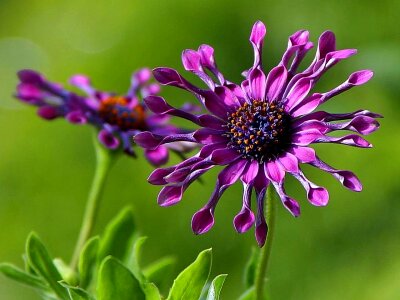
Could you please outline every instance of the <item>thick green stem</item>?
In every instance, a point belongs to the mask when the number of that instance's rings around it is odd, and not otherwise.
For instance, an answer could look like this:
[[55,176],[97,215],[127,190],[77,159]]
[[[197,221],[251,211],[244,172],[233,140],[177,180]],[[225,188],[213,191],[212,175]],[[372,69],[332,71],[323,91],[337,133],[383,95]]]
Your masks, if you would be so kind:
[[114,153],[112,153],[98,142],[96,137],[94,143],[96,154],[96,167],[90,191],[87,202],[79,235],[71,261],[70,266],[73,270],[76,269],[81,251],[85,243],[90,237],[97,218],[98,209],[105,182],[114,158]]
[[270,256],[272,247],[272,244],[275,227],[276,210],[276,206],[273,187],[270,185],[267,190],[266,211],[266,216],[268,227],[268,233],[266,243],[261,250],[260,256],[260,260],[256,271],[255,286],[255,300],[265,300],[265,291],[266,275]]

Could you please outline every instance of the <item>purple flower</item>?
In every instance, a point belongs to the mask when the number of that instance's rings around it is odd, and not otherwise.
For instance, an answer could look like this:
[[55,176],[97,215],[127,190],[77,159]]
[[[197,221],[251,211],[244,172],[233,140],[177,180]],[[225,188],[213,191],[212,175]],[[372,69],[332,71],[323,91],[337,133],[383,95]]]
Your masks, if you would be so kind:
[[[155,95],[159,92],[159,85],[155,83],[150,83],[151,71],[145,67],[132,74],[130,89],[127,94],[122,96],[107,92],[96,90],[91,84],[90,79],[82,75],[75,75],[70,80],[70,84],[85,92],[85,97],[64,89],[60,84],[50,82],[37,72],[30,70],[23,70],[18,73],[20,82],[17,88],[17,98],[27,103],[38,107],[38,115],[47,120],[51,120],[62,117],[75,124],[81,124],[90,123],[99,129],[98,139],[107,148],[114,150],[122,148],[128,155],[135,156],[132,137],[139,132],[146,131],[156,135],[175,134],[181,134],[187,132],[169,123],[169,116],[152,114],[140,100],[146,96]],[[183,142],[176,142],[165,146],[163,145],[145,150],[144,155],[151,164],[159,166],[167,162],[169,150],[183,152],[192,149],[193,145]],[[192,106],[186,106],[181,109],[188,112],[195,111],[196,107]]]
[[[264,216],[264,200],[267,187],[272,184],[286,209],[296,217],[300,214],[299,204],[285,192],[284,184],[286,172],[295,177],[306,190],[308,200],[315,206],[325,206],[328,202],[329,195],[326,189],[311,182],[300,169],[299,164],[308,164],[331,174],[345,187],[354,191],[361,191],[362,186],[359,180],[352,172],[333,168],[321,160],[310,145],[316,143],[333,143],[368,148],[372,145],[360,136],[369,134],[378,129],[379,124],[375,119],[382,116],[365,110],[342,114],[333,114],[323,111],[315,111],[319,106],[335,96],[353,87],[366,83],[374,74],[369,70],[361,70],[350,75],[346,81],[328,92],[310,93],[317,82],[326,71],[342,60],[356,54],[356,49],[336,50],[334,33],[327,31],[320,36],[314,61],[304,70],[297,73],[297,68],[308,51],[313,47],[307,31],[298,31],[289,37],[288,46],[279,64],[266,74],[261,65],[263,41],[266,33],[265,25],[258,20],[252,29],[250,41],[254,49],[254,65],[243,73],[245,80],[239,85],[228,81],[219,70],[214,59],[213,48],[207,45],[201,45],[198,50],[185,50],[182,55],[184,68],[198,76],[207,86],[206,90],[190,83],[175,70],[168,68],[158,68],[153,71],[154,76],[161,84],[174,86],[190,92],[204,105],[210,114],[195,115],[171,106],[161,97],[149,96],[144,101],[153,112],[180,117],[191,121],[202,128],[187,134],[174,134],[164,137],[145,131],[134,138],[137,143],[147,149],[155,149],[161,145],[177,140],[200,143],[203,147],[196,155],[172,167],[157,169],[149,176],[149,183],[164,186],[158,196],[158,203],[162,206],[172,205],[180,201],[184,192],[193,181],[215,166],[226,166],[218,175],[215,189],[208,203],[193,216],[192,229],[197,235],[207,231],[214,225],[214,211],[223,191],[239,180],[243,183],[243,207],[234,219],[234,227],[240,233],[247,231],[254,223],[257,242],[261,246],[266,242],[267,226]],[[257,215],[251,210],[251,196],[254,189],[257,200]],[[340,130],[352,131],[359,134],[351,134],[330,136],[329,133]]]

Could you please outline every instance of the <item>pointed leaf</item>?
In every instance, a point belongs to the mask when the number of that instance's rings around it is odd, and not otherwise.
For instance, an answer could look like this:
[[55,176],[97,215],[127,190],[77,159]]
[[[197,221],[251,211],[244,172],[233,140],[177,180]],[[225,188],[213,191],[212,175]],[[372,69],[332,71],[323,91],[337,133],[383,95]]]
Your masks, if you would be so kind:
[[146,300],[145,295],[140,283],[128,269],[119,261],[111,256],[105,258],[100,267],[97,292],[97,300],[104,300],[117,299],[120,300]]
[[145,283],[145,278],[140,268],[139,259],[140,261],[141,250],[144,243],[147,239],[147,237],[140,237],[134,242],[133,249],[129,258],[128,267],[134,275],[141,283]]
[[145,283],[143,286],[144,291],[146,296],[146,300],[161,300],[161,297],[158,289],[155,284],[151,283]]
[[60,281],[59,283],[68,290],[69,296],[71,300],[92,300],[94,299],[88,292],[83,289],[79,287],[75,287],[70,285],[66,282],[64,281]]
[[47,281],[50,286],[58,296],[62,299],[70,300],[68,294],[65,288],[58,283],[62,278],[56,267],[55,267],[47,250],[43,244],[37,236],[33,233],[31,233],[27,240],[26,251],[29,263],[40,276]]
[[111,255],[118,259],[123,261],[126,257],[128,252],[131,248],[132,237],[133,237],[135,230],[135,225],[133,213],[131,208],[125,208],[108,224],[103,235],[100,240],[98,261],[102,261],[106,256]]
[[249,288],[254,285],[256,269],[258,264],[260,253],[259,249],[256,249],[254,246],[252,249],[250,258],[247,263],[245,269],[244,279],[246,288]]
[[175,280],[168,296],[167,300],[199,299],[203,288],[207,281],[210,272],[212,259],[212,252],[210,248],[201,252],[193,263],[180,273]]
[[82,288],[86,288],[90,283],[93,277],[94,271],[95,273],[96,260],[98,252],[99,244],[99,237],[94,237],[87,241],[80,255],[78,268],[80,277],[80,282],[79,284]]
[[256,288],[252,287],[251,288],[247,290],[240,296],[239,300],[254,300],[255,298],[255,289]]
[[164,257],[151,264],[144,269],[143,272],[148,281],[155,283],[157,287],[161,290],[166,289],[170,279],[173,273],[174,267],[175,269],[176,259],[173,257]]
[[4,274],[5,276],[18,282],[29,286],[34,288],[44,290],[48,292],[49,288],[44,281],[40,278],[36,276],[27,273],[15,266],[11,264],[7,263],[3,263],[1,264],[0,265],[0,272]]
[[220,293],[225,280],[227,275],[225,274],[221,274],[223,275],[218,275],[212,282],[210,288],[209,288],[206,300],[219,300]]
[[23,254],[22,256],[24,263],[24,268],[26,272],[35,276],[39,275],[36,272],[29,263],[29,260],[26,254]]

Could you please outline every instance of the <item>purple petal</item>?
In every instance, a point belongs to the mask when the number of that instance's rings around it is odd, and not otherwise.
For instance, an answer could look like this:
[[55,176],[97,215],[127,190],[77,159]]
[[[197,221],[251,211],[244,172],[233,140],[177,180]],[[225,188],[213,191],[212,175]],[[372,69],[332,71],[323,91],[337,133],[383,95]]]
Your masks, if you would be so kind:
[[146,82],[150,80],[151,76],[151,70],[148,68],[143,68],[137,71],[132,74],[132,81],[134,81],[141,85],[141,84],[145,84]]
[[364,84],[370,80],[373,76],[373,72],[370,70],[362,70],[351,74],[348,79],[348,83],[358,86],[356,85],[360,85]]
[[365,116],[358,116],[346,124],[344,124],[343,128],[347,130],[353,130],[361,134],[366,135],[367,135],[375,131],[379,128],[379,122],[377,121],[373,118]]
[[159,93],[160,91],[160,85],[157,84],[157,83],[153,83],[146,86],[142,87],[141,92],[143,97],[146,97],[150,95],[155,95]]
[[319,38],[317,52],[316,56],[316,60],[324,59],[327,54],[336,50],[336,41],[334,33],[330,31],[324,31]]
[[300,214],[300,207],[297,201],[288,196],[285,191],[284,187],[283,182],[279,183],[273,183],[274,186],[281,200],[281,201],[284,206],[294,217],[298,217]]
[[307,197],[311,204],[315,205],[316,206],[326,206],[328,203],[329,199],[329,195],[328,191],[324,188],[316,185],[307,179],[301,171],[294,175],[299,181],[303,186],[307,192]]
[[297,133],[293,134],[292,139],[293,144],[297,145],[298,146],[306,146],[312,143],[323,136],[320,131],[319,131],[315,129],[310,129],[308,130],[296,132]]
[[43,83],[44,79],[42,75],[35,71],[31,70],[22,70],[18,72],[17,75],[21,82],[36,85],[40,85]]
[[230,163],[237,159],[241,156],[236,150],[230,149],[224,148],[226,149],[220,149],[213,151],[210,158],[212,162],[216,163],[218,165],[225,165]]
[[314,161],[315,161],[316,157],[315,150],[311,148],[308,147],[294,146],[290,149],[291,153],[295,155],[298,160],[303,163],[308,163]]
[[113,135],[113,134],[108,131],[103,129],[99,132],[98,137],[99,140],[105,147],[113,150],[118,148],[120,143],[119,139]]
[[176,85],[181,83],[182,79],[180,75],[176,70],[169,68],[155,68],[153,71],[153,75],[157,81],[164,85]]
[[52,120],[60,116],[60,114],[56,107],[48,106],[43,106],[38,108],[37,113],[39,116],[47,120]]
[[244,80],[241,84],[241,88],[243,91],[246,98],[247,102],[251,103],[251,102],[253,99],[251,97],[250,84],[248,79]]
[[170,206],[178,203],[182,198],[184,190],[184,186],[164,186],[166,187],[162,188],[158,196],[157,200],[159,205],[164,207],[165,206]]
[[243,179],[243,175],[242,177],[243,185],[244,189],[243,194],[243,203],[241,211],[235,216],[233,223],[235,228],[238,233],[243,233],[249,230],[254,223],[255,222],[255,218],[254,214],[251,210],[251,202],[252,184],[247,184]]
[[165,177],[170,174],[174,169],[175,171],[175,167],[170,167],[168,168],[159,168],[154,170],[150,175],[147,180],[150,183],[154,185],[164,185],[168,183],[164,178]]
[[235,183],[243,173],[244,170],[246,166],[247,160],[241,159],[238,160],[230,164],[221,171],[218,176],[218,180],[221,186],[221,188],[225,188]]
[[215,93],[218,95],[228,111],[225,111],[224,117],[225,115],[226,117],[227,112],[233,112],[237,110],[241,105],[235,94],[228,88],[223,86],[220,86],[215,88]]
[[337,63],[342,60],[350,57],[356,54],[358,50],[354,49],[344,49],[342,50],[334,51],[327,54],[325,58],[326,69],[331,67]]
[[226,99],[221,99],[215,92],[211,91],[204,91],[200,93],[203,98],[204,104],[209,111],[216,116],[222,119],[222,120],[226,120],[230,111],[231,113],[234,109],[234,107],[229,104],[225,104],[224,101]]
[[266,80],[266,84],[267,98],[270,102],[273,100],[277,100],[277,98],[281,93],[283,89],[286,84],[287,76],[287,71],[285,67],[280,65],[272,69],[269,73]]
[[195,124],[199,124],[198,118],[194,115],[183,110],[177,109],[171,106],[167,103],[163,97],[157,96],[149,96],[144,99],[145,103],[149,109],[153,112],[157,114],[167,114],[183,118],[191,121],[195,123]]
[[252,99],[257,100],[265,100],[266,90],[266,77],[264,73],[259,69],[255,67],[249,74],[248,78],[250,83],[250,87]]
[[193,139],[194,138],[196,143],[197,142],[203,144],[207,144],[223,142],[227,142],[227,138],[221,134],[225,133],[223,131],[219,131],[208,128],[200,128],[202,129],[198,129],[193,135]]
[[210,230],[214,224],[214,218],[213,213],[211,209],[207,207],[205,207],[199,211],[194,214],[192,218],[192,229],[195,234],[202,234]]
[[246,103],[246,96],[244,92],[241,87],[236,84],[232,83],[226,83],[225,86],[234,94],[241,106],[245,103]]
[[279,161],[286,171],[292,173],[297,173],[299,169],[298,162],[296,156],[288,152],[283,155],[284,156],[279,157]]
[[365,148],[370,148],[373,146],[368,141],[363,138],[359,136],[354,134],[344,136],[340,137],[336,137],[324,136],[320,138],[315,142],[320,143],[334,143],[351,146]]
[[256,224],[255,234],[257,242],[259,246],[259,247],[263,247],[265,243],[267,236],[268,231],[268,227],[265,221],[263,222],[262,222],[257,225]]
[[311,112],[321,104],[323,95],[318,93],[316,93],[306,98],[296,105],[290,109],[290,112],[293,117],[296,117],[307,114]]
[[[289,37],[288,46],[282,58],[280,65],[282,65],[289,69],[289,73],[293,74],[294,73],[304,57],[309,50],[313,47],[313,43],[309,41],[309,32],[304,30],[300,30]],[[289,63],[294,54],[292,62],[289,68]]]
[[87,121],[87,119],[83,112],[79,111],[73,111],[71,112],[70,112],[66,115],[66,119],[70,122],[74,124],[85,124]]
[[325,131],[322,131],[318,128],[321,132],[326,133],[339,130],[347,130],[356,132],[365,135],[367,135],[375,131],[379,128],[379,122],[374,119],[374,118],[366,116],[357,116],[351,120],[347,122],[341,123],[327,123],[315,120],[306,121],[300,126],[304,126],[304,124],[310,124],[310,126],[316,126],[313,124],[320,124],[325,127]]
[[215,68],[214,51],[214,50],[211,46],[204,44],[199,47],[198,52],[200,53],[201,59],[201,64],[209,68]]
[[89,78],[87,76],[79,74],[72,76],[69,81],[70,84],[77,87],[89,95],[93,95],[95,92],[94,88],[91,86],[91,82]]
[[42,91],[35,85],[28,83],[20,83],[17,87],[17,97],[21,99],[22,100],[29,102],[35,102],[31,104],[33,104],[37,101],[42,100],[43,96]]
[[257,213],[255,233],[256,239],[259,246],[260,247],[262,247],[265,243],[267,237],[268,227],[265,220],[264,212],[266,187],[262,191],[258,192],[257,199]]
[[285,171],[282,165],[277,161],[270,161],[264,164],[264,166],[265,172],[269,180],[273,181],[274,182],[280,182],[284,179],[285,173]]
[[222,121],[221,119],[209,114],[206,114],[198,116],[199,124],[200,126],[218,130],[222,130],[224,125],[226,125],[226,122]]
[[266,175],[265,168],[265,164],[263,165],[259,165],[259,169],[256,177],[254,181],[254,187],[257,193],[261,193],[264,190],[266,190],[269,184],[269,181]]
[[185,70],[190,71],[202,71],[201,58],[201,57],[196,51],[189,49],[185,50],[184,50],[182,54],[182,62],[185,69]]
[[266,33],[266,28],[264,24],[260,21],[257,21],[253,26],[250,37],[250,41],[253,46],[254,52],[254,61],[253,68],[256,68],[261,62],[262,51],[263,43]]
[[167,148],[163,146],[160,146],[153,150],[145,149],[144,153],[147,160],[153,165],[157,167],[166,163],[167,162],[169,157]]
[[226,82],[222,73],[218,70],[214,57],[214,50],[211,46],[204,44],[198,48],[198,53],[200,54],[201,58],[201,62],[202,66],[210,70],[218,79],[221,85],[226,85]]
[[201,62],[201,58],[200,54],[196,51],[189,49],[183,51],[182,56],[182,62],[186,70],[192,72],[198,76],[206,83],[211,90],[214,90],[215,86],[214,82],[210,76],[206,73],[204,71]]
[[337,87],[328,92],[324,94],[323,95],[322,102],[325,102],[333,97],[350,89],[356,86],[358,86],[364,84],[369,81],[372,77],[373,76],[373,72],[369,70],[363,70],[352,73],[346,81]]
[[334,168],[317,158],[315,161],[308,163],[311,165],[322,170],[331,174],[344,186],[349,189],[353,191],[360,192],[362,189],[362,185],[361,183],[355,174],[350,171],[344,170],[339,170]]
[[144,148],[152,150],[163,144],[170,143],[178,141],[183,141],[196,143],[197,142],[195,138],[193,137],[193,133],[185,134],[176,134],[169,136],[163,137],[165,136],[156,135],[148,131],[144,132],[142,132],[134,136],[134,139],[135,143]]
[[199,97],[199,93],[203,91],[190,83],[179,74],[176,70],[169,68],[155,68],[153,71],[153,75],[157,81],[164,85],[168,85],[173,86],[189,91],[195,95],[200,101],[203,101],[203,99]]
[[297,104],[301,102],[307,96],[310,91],[312,87],[312,80],[308,78],[302,78],[297,82],[289,92],[287,96],[287,100],[286,105],[289,109],[293,107]]
[[242,178],[241,178],[243,182],[248,184],[254,181],[258,173],[259,167],[259,163],[255,160],[251,162],[248,162],[246,168],[243,173]]
[[362,185],[360,181],[356,175],[350,171],[342,170],[337,170],[333,175],[347,188],[353,191],[360,192],[362,189]]
[[248,207],[244,206],[240,212],[236,215],[233,222],[235,228],[238,233],[243,233],[249,230],[253,225],[255,221],[255,216],[253,212]]

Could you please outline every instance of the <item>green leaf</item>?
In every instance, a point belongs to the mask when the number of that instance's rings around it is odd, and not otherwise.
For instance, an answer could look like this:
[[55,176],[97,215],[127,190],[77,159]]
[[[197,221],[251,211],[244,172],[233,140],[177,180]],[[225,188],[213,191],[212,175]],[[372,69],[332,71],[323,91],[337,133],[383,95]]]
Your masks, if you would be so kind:
[[221,274],[223,275],[218,275],[212,282],[210,288],[209,288],[206,300],[219,300],[220,293],[225,280],[227,275],[225,274]]
[[93,300],[93,298],[88,292],[83,289],[82,288],[69,285],[68,283],[64,281],[60,281],[59,283],[68,290],[69,296],[71,300]]
[[167,288],[175,267],[176,261],[175,257],[165,257],[160,259],[146,267],[143,271],[144,276],[146,277],[149,282],[153,282],[161,291]]
[[147,237],[139,237],[134,243],[133,250],[130,257],[129,258],[128,267],[137,279],[142,283],[144,283],[145,279],[145,278],[140,268],[140,264],[139,263],[142,247],[144,243],[147,239]]
[[133,236],[135,232],[135,224],[134,219],[133,212],[131,208],[124,208],[107,226],[104,234],[101,238],[99,248],[98,261],[101,262],[106,256],[111,255],[116,258],[122,261],[126,258],[128,252],[131,248],[131,244]]
[[246,288],[249,288],[253,286],[255,282],[255,278],[256,270],[258,264],[260,253],[259,249],[258,249],[254,247],[252,249],[250,258],[246,265],[245,270],[244,279]]
[[24,263],[24,268],[26,272],[35,276],[39,275],[36,272],[29,263],[29,260],[26,254],[23,254],[22,256]]
[[255,298],[255,289],[256,288],[252,287],[247,290],[240,296],[239,300],[254,300]]
[[175,280],[168,296],[167,300],[174,300],[199,299],[203,288],[207,281],[210,272],[212,259],[212,252],[210,248],[201,252],[193,263],[180,273]]
[[145,295],[140,283],[129,270],[119,261],[111,256],[105,258],[100,267],[99,274],[98,286],[97,290],[98,300],[109,300],[113,299],[117,300],[146,300]]
[[161,297],[158,289],[155,284],[151,283],[145,283],[143,286],[144,291],[146,296],[146,300],[161,300]]
[[56,267],[55,267],[47,250],[35,233],[31,233],[27,240],[26,251],[29,263],[33,268],[42,278],[46,280],[55,293],[62,299],[70,300],[68,294],[65,288],[61,286],[58,282],[62,280],[62,278]]
[[54,260],[53,258],[53,263],[56,267],[64,281],[69,283],[70,285],[74,285],[78,284],[78,282],[77,273],[68,265],[61,259],[59,258],[55,258]]
[[94,237],[87,241],[80,255],[78,268],[80,277],[80,287],[84,288],[88,287],[92,279],[95,272],[96,262],[97,257],[98,253],[99,243],[99,237]]
[[0,272],[4,274],[5,276],[18,282],[40,290],[48,291],[50,289],[49,288],[44,281],[40,278],[36,276],[27,273],[15,266],[11,264],[6,263],[2,263],[1,265],[0,263]]

